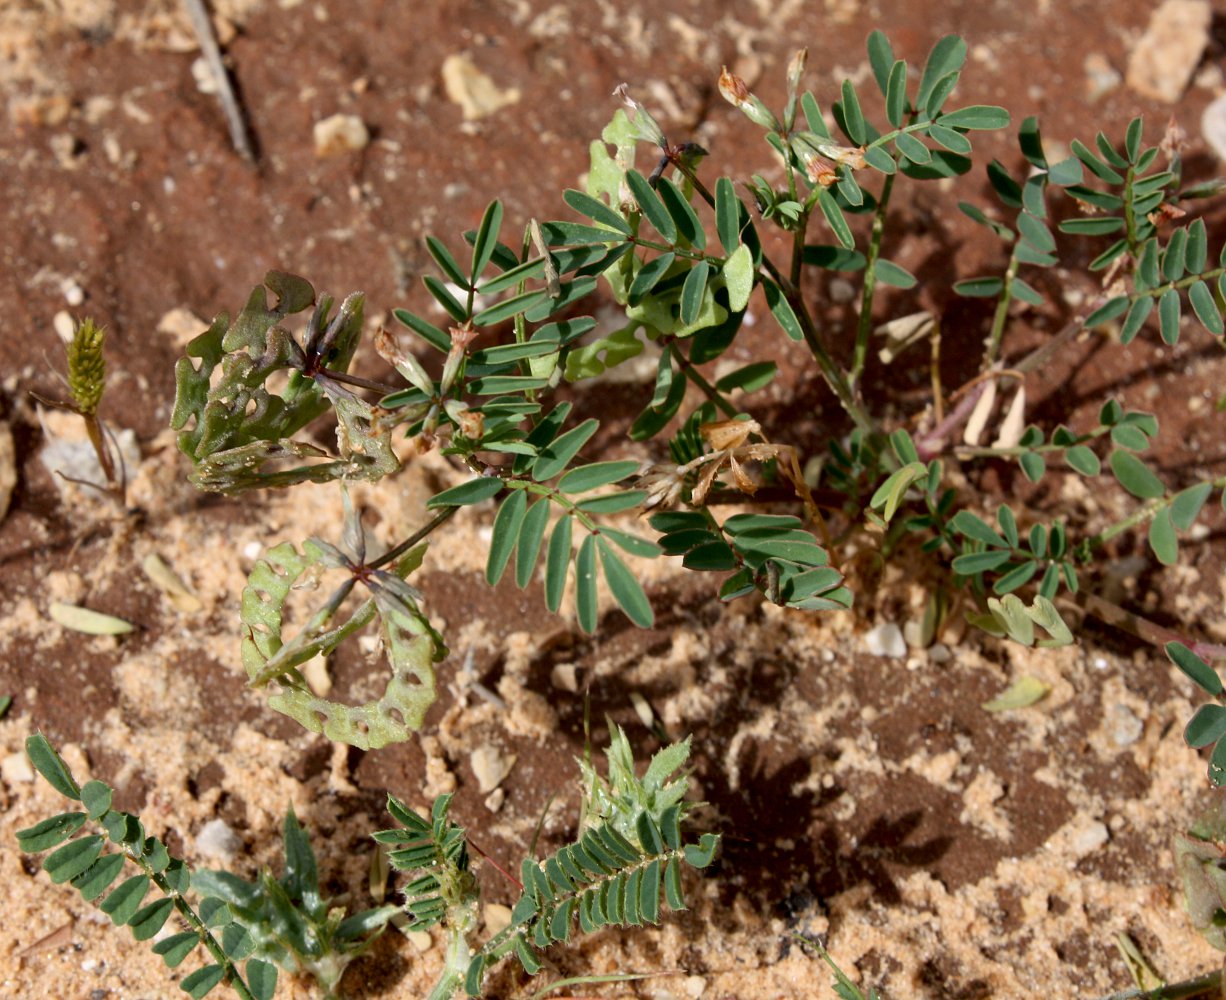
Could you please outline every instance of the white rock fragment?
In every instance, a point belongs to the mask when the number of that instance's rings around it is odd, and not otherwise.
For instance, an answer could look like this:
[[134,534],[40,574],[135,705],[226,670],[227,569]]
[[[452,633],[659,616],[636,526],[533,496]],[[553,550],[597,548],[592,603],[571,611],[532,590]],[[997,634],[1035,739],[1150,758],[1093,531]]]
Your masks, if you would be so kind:
[[907,649],[902,631],[896,624],[886,622],[875,627],[865,634],[864,639],[865,647],[870,655],[900,659],[906,655]]
[[1106,844],[1110,838],[1109,830],[1102,821],[1080,814],[1058,829],[1048,840],[1045,846],[1054,853],[1060,855],[1071,855],[1078,860],[1085,858]]
[[0,763],[0,779],[10,786],[20,783],[28,783],[34,781],[34,772],[26,755],[19,751],[6,756]]
[[1202,135],[1206,142],[1220,159],[1226,160],[1226,93],[1207,105],[1202,115],[1201,126]]
[[1086,95],[1088,100],[1094,102],[1119,87],[1122,81],[1122,76],[1110,63],[1102,53],[1095,52],[1087,54],[1082,65],[1086,76]]
[[76,324],[71,314],[65,310],[61,310],[55,314],[52,321],[54,330],[59,338],[66,344],[71,343],[75,332]]
[[448,99],[460,106],[465,121],[477,120],[494,113],[504,107],[519,101],[521,94],[518,88],[500,90],[489,76],[482,72],[466,54],[453,54],[445,59],[441,69],[444,87]]
[[493,792],[509,773],[516,760],[515,755],[507,755],[491,744],[485,744],[472,752],[470,756],[470,764],[478,782],[480,793],[485,794]]
[[496,935],[510,925],[512,917],[512,910],[505,905],[492,903],[483,905],[483,918],[487,932],[491,935]]
[[362,150],[369,144],[370,138],[369,132],[364,122],[357,115],[336,114],[315,123],[313,133],[315,153],[317,157],[324,158]]
[[222,860],[228,860],[241,850],[243,845],[240,839],[223,819],[217,818],[206,822],[196,836],[196,847],[197,853],[207,858]]
[[432,948],[433,940],[430,934],[425,931],[407,931],[406,936],[411,944],[418,952],[423,954],[427,952]]
[[1123,705],[1114,705],[1109,716],[1109,731],[1112,742],[1119,747],[1127,747],[1137,742],[1142,736],[1144,729],[1144,723],[1127,707]]
[[1165,0],[1151,15],[1149,25],[1131,53],[1126,76],[1127,85],[1143,97],[1170,103],[1177,101],[1187,85],[1208,42],[1212,12],[1209,0]]

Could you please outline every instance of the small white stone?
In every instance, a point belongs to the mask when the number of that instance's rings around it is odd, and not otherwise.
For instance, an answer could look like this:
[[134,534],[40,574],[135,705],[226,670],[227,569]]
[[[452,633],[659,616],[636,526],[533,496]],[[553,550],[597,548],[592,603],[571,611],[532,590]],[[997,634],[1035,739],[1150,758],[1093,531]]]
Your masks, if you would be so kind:
[[470,763],[482,794],[489,794],[503,781],[515,763],[516,755],[505,755],[496,747],[489,743],[473,751],[470,757]]
[[842,278],[833,278],[829,284],[829,293],[831,301],[837,304],[845,304],[853,300],[856,296],[856,290],[852,283]]
[[483,906],[483,917],[487,932],[491,935],[496,935],[510,925],[512,917],[512,912],[510,908],[504,905],[491,903]]
[[80,305],[84,302],[85,296],[84,290],[74,281],[70,279],[63,283],[62,290],[66,302],[71,306],[75,307]]
[[61,310],[54,315],[53,320],[53,327],[57,335],[66,344],[72,341],[75,331],[75,322],[70,313],[65,310]]
[[1166,0],[1151,13],[1149,25],[1130,55],[1126,78],[1129,87],[1143,97],[1173,103],[1180,98],[1194,71],[1208,42],[1212,11],[1209,0]]
[[1122,76],[1110,63],[1102,53],[1095,52],[1087,55],[1082,63],[1086,77],[1086,91],[1089,101],[1095,101],[1118,87],[1122,81]]
[[427,952],[432,948],[433,940],[430,934],[425,931],[409,931],[405,933],[409,941],[418,952],[423,954]]
[[1201,126],[1202,134],[1206,142],[1220,159],[1226,160],[1226,93],[1208,104],[1202,115]]
[[1070,848],[1077,857],[1084,857],[1092,853],[1104,845],[1109,839],[1109,832],[1105,824],[1099,821],[1093,821],[1076,831],[1070,842]]
[[936,663],[945,663],[952,659],[952,654],[948,646],[943,643],[937,643],[929,648],[928,653],[931,660]]
[[864,639],[866,649],[872,655],[900,659],[906,655],[907,649],[901,629],[896,624],[886,622],[875,627],[865,634]]
[[1122,705],[1115,705],[1111,711],[1110,724],[1110,733],[1112,741],[1119,747],[1127,747],[1137,742],[1143,734],[1144,724],[1130,709]]
[[318,157],[328,157],[364,149],[370,141],[369,131],[362,119],[355,115],[337,114],[315,123],[313,131],[315,152]]
[[498,787],[486,797],[483,803],[488,810],[493,813],[497,813],[501,808],[505,801],[506,796],[505,789]]
[[208,858],[227,860],[235,855],[243,846],[240,839],[223,819],[217,818],[207,822],[196,835],[196,849],[198,854]]
[[578,692],[577,666],[573,663],[559,663],[554,666],[551,672],[551,682],[554,687],[573,693]]
[[34,772],[25,754],[19,751],[6,756],[0,763],[0,777],[9,785],[32,782],[34,778]]

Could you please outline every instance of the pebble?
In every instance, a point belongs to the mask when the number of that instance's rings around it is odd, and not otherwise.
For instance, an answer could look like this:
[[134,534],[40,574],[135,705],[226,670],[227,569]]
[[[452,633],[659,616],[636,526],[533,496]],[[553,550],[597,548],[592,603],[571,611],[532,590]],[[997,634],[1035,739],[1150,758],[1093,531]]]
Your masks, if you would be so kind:
[[1122,80],[1121,74],[1114,68],[1103,54],[1095,52],[1087,55],[1084,60],[1083,67],[1086,77],[1086,95],[1088,100],[1095,101],[1118,88]]
[[944,663],[952,660],[952,653],[948,646],[943,643],[936,643],[927,651],[932,662],[939,663]]
[[1206,142],[1220,159],[1226,160],[1226,93],[1207,105],[1202,115],[1201,126],[1202,135]]
[[490,935],[496,935],[510,925],[512,918],[512,909],[502,904],[491,903],[483,905],[483,919],[487,930]]
[[68,305],[75,307],[80,305],[84,302],[85,296],[84,291],[77,282],[71,279],[66,279],[61,286],[61,291]]
[[61,310],[55,314],[52,321],[54,330],[59,338],[66,344],[71,343],[75,332],[76,323],[70,313],[65,310]]
[[28,759],[23,752],[18,751],[7,756],[0,763],[0,777],[9,785],[32,782],[34,778],[34,772]]
[[491,744],[487,744],[473,751],[470,756],[470,763],[482,794],[492,793],[509,773],[516,760],[515,755],[505,755],[496,747]]
[[872,655],[900,659],[906,655],[907,647],[901,630],[895,623],[882,623],[865,634],[864,641],[867,651]]
[[15,444],[9,424],[4,421],[0,421],[0,521],[6,516],[17,481],[17,472]]
[[1111,739],[1118,747],[1127,747],[1137,742],[1143,733],[1144,724],[1130,709],[1122,705],[1115,705],[1111,713],[1110,726]]
[[369,144],[370,138],[369,132],[364,122],[357,115],[336,114],[315,123],[313,133],[315,153],[317,157],[324,158],[361,150]]
[[1130,55],[1126,78],[1129,87],[1142,97],[1172,103],[1179,99],[1193,74],[1208,42],[1212,12],[1209,0],[1165,0],[1152,14],[1147,28]]
[[856,297],[856,290],[854,285],[845,279],[836,277],[832,279],[829,284],[829,293],[831,301],[837,304],[844,304],[850,302]]
[[1109,839],[1109,832],[1105,824],[1100,821],[1091,821],[1075,832],[1070,842],[1070,848],[1076,857],[1085,857],[1104,845]]
[[223,819],[217,818],[207,822],[200,830],[196,837],[196,848],[198,853],[206,857],[227,861],[243,848],[242,842],[227,823]]
[[464,121],[472,121],[486,117],[509,105],[520,101],[521,92],[517,87],[501,91],[489,76],[480,70],[466,54],[452,54],[444,60],[441,71],[444,86],[448,99],[460,106]]

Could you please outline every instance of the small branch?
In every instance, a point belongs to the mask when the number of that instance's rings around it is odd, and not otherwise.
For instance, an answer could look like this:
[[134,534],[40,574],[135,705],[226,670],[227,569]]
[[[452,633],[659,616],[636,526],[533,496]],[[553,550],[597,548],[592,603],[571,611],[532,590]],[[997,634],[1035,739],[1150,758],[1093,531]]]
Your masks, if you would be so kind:
[[377,569],[394,562],[444,523],[458,511],[459,507],[446,507],[423,527],[381,556],[369,565],[369,569]]
[[215,36],[212,22],[203,0],[185,0],[185,4],[200,47],[218,89],[218,95],[229,129],[231,141],[236,151],[250,163],[255,164],[256,156],[250,141],[240,105],[230,80]]
[[1190,1000],[1202,997],[1206,1000],[1216,1000],[1226,995],[1226,983],[1223,979],[1223,972],[1219,970],[1196,978],[1150,990],[1135,988],[1112,994],[1101,1000]]
[[396,387],[390,386],[380,382],[362,377],[326,368],[320,368],[318,373],[333,381],[379,392],[385,395],[397,391]]
[[880,254],[880,248],[884,233],[884,223],[895,175],[891,173],[885,179],[874,215],[863,282],[850,382],[853,390],[858,394],[860,381],[866,363],[872,324],[872,312],[876,282],[875,267]]
[[[1142,617],[1096,595],[1083,591],[1073,598],[1074,604],[1104,622],[1157,647],[1163,647],[1169,642],[1180,642],[1203,659],[1226,659],[1226,645],[1197,641]],[[1147,996],[1150,994],[1138,993],[1137,996]]]

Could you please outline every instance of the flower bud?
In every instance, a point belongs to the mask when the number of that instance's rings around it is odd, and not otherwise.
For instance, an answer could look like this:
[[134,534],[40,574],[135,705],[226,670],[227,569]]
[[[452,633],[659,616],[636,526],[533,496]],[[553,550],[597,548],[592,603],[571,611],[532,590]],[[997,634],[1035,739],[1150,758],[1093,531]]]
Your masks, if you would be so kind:
[[648,112],[644,106],[629,96],[627,83],[621,83],[614,89],[613,95],[621,100],[630,111],[629,117],[636,130],[636,138],[642,141],[650,142],[663,148],[667,146],[667,141],[661,128],[652,115]]
[[721,95],[730,103],[737,107],[752,121],[762,127],[774,130],[781,130],[781,125],[764,103],[750,92],[744,80],[728,71],[726,67],[722,67],[718,85]]

